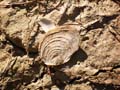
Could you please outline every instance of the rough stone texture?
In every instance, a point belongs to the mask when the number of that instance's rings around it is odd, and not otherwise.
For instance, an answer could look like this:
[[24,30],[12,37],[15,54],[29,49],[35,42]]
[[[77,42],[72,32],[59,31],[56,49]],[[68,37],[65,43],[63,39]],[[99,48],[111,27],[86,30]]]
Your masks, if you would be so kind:
[[[57,0],[42,0],[28,0],[30,1],[24,0],[0,0],[0,89],[3,90],[28,90],[26,89],[35,90],[93,90],[120,90],[120,1],[118,0],[74,0],[70,2],[67,0],[63,1]],[[41,57],[39,57],[39,53],[38,46],[41,40],[45,34],[42,29],[39,23],[40,18],[44,18],[42,17],[50,19],[53,22],[59,27],[60,26],[67,25],[72,27],[76,29],[80,32],[80,48],[77,52],[73,54],[70,61],[64,64],[57,66],[51,67],[47,66],[41,61]]]

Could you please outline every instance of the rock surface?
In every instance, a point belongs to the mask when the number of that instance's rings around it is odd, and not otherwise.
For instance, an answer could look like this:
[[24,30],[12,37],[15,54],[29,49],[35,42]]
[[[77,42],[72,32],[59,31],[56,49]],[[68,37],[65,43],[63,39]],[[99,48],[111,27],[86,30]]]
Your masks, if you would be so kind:
[[[118,0],[0,0],[0,90],[43,90],[120,90],[120,1]],[[50,20],[56,24],[56,26],[68,26],[77,29],[79,32],[80,37],[79,50],[72,55],[69,61],[65,63],[58,66],[49,67],[42,62],[40,55],[40,50],[39,45],[44,36],[47,33],[43,31],[39,22],[41,18],[46,18]]]

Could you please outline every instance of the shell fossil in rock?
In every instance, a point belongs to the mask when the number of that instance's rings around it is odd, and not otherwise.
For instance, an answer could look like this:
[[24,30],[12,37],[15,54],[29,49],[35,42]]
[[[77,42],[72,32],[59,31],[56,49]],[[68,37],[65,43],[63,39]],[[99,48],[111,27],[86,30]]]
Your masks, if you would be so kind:
[[76,30],[68,26],[60,26],[62,27],[58,27],[51,30],[47,32],[41,41],[39,47],[41,60],[47,65],[50,66],[54,66],[63,64],[69,61],[71,56],[72,56],[72,54],[78,50],[79,46],[79,32]]

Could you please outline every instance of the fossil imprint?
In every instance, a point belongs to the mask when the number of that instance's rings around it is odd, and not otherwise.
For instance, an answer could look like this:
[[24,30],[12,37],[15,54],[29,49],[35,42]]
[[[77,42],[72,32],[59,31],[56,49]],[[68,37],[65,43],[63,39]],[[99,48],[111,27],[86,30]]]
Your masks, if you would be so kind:
[[76,52],[78,50],[79,46],[79,32],[76,30],[70,27],[66,26],[60,26],[62,27],[57,27],[53,29],[52,29],[46,33],[41,42],[39,46],[40,54],[40,56],[42,60],[46,65],[53,66],[60,65],[65,63],[69,61],[74,52]]

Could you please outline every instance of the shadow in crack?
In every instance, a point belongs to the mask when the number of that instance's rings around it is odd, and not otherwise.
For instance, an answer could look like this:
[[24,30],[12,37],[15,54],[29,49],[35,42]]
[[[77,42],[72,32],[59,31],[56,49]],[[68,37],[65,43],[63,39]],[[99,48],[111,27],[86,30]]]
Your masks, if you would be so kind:
[[104,28],[105,26],[105,24],[107,24],[112,20],[116,18],[116,17],[120,15],[116,14],[115,15],[109,16],[101,16],[103,17],[102,21],[99,21],[91,25],[86,28],[88,31],[93,30],[91,29]]

